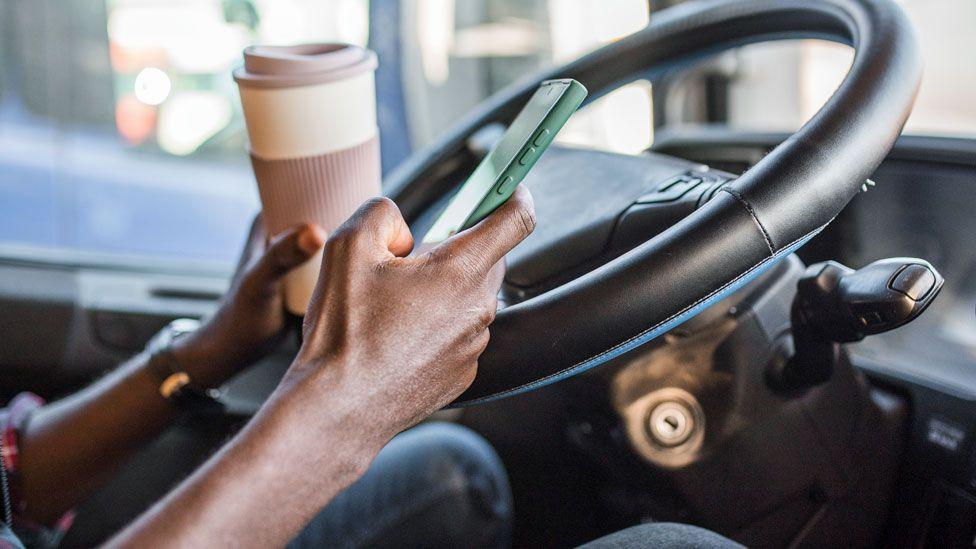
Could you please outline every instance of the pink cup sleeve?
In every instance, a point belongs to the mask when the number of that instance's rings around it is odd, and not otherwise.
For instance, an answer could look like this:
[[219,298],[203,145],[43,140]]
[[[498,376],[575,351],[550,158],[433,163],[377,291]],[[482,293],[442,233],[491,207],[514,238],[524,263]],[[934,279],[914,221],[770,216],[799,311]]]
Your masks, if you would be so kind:
[[262,204],[264,221],[270,234],[275,235],[294,225],[305,222],[315,222],[330,233],[349,217],[364,201],[381,194],[381,177],[378,135],[367,141],[349,148],[311,157],[270,160],[261,158],[252,153],[251,158]]

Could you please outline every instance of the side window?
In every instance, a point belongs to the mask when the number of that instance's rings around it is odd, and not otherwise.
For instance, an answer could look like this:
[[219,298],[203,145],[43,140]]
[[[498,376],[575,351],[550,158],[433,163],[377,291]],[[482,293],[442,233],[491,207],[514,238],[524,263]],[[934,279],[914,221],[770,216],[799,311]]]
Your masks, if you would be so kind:
[[204,0],[189,2],[162,0],[6,0],[0,8],[0,257],[44,257],[59,261],[99,262],[107,258],[143,266],[160,264],[227,269],[233,264],[258,201],[245,151],[246,141],[232,69],[241,63],[241,48],[253,42],[276,43],[339,40],[365,44],[367,37],[367,0],[262,2],[254,0]]

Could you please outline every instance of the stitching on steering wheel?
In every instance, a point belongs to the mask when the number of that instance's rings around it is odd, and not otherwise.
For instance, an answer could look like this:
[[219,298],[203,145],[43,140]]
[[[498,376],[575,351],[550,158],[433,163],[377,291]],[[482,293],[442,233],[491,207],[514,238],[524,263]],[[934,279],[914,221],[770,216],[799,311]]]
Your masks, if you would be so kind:
[[750,203],[744,198],[740,192],[727,186],[723,186],[720,190],[728,193],[744,206],[759,228],[763,236],[769,250],[772,255],[776,254],[773,242],[767,230],[758,217]]
[[[721,293],[728,291],[745,278],[757,275],[765,268],[793,252],[814,236],[823,230],[832,220],[790,243],[723,285],[663,320],[626,340],[590,357],[540,379],[500,392],[470,400],[456,403],[450,407],[458,405],[463,406],[478,404],[521,393],[534,388],[543,386],[567,376],[567,374],[592,363],[591,367],[598,365],[597,361],[608,355],[612,355],[623,348],[695,309]],[[618,355],[631,349],[623,349]],[[767,245],[771,242],[767,239]]]

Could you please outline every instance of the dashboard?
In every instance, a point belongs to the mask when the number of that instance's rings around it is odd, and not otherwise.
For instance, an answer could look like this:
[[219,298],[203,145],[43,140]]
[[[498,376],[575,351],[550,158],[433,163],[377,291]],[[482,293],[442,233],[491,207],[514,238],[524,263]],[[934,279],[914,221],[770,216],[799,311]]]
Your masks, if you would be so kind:
[[[976,545],[976,246],[972,245],[976,230],[976,141],[953,138],[903,136],[871,181],[832,224],[798,253],[807,264],[832,259],[856,269],[884,257],[910,256],[928,259],[947,279],[943,292],[930,309],[908,328],[888,332],[849,346],[853,364],[866,374],[873,384],[907,399],[911,412],[905,457],[888,530],[895,547],[907,540],[918,540],[918,546],[962,547]],[[734,173],[741,173],[787,136],[778,134],[733,134],[715,127],[658,136],[654,150],[694,160]]]

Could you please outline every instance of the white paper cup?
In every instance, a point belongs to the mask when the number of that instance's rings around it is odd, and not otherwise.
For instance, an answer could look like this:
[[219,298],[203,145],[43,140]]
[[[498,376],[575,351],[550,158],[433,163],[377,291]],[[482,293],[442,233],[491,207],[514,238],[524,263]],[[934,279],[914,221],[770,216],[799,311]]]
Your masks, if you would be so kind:
[[[235,71],[248,133],[250,153],[262,203],[264,221],[271,236],[297,224],[313,221],[331,233],[367,199],[380,194],[381,174],[376,110],[374,73],[377,63],[375,53],[359,47],[345,44],[309,44],[286,47],[252,46],[244,50],[244,66]],[[318,277],[321,258],[320,254],[288,274],[284,283],[286,308],[296,314],[304,314]]]

